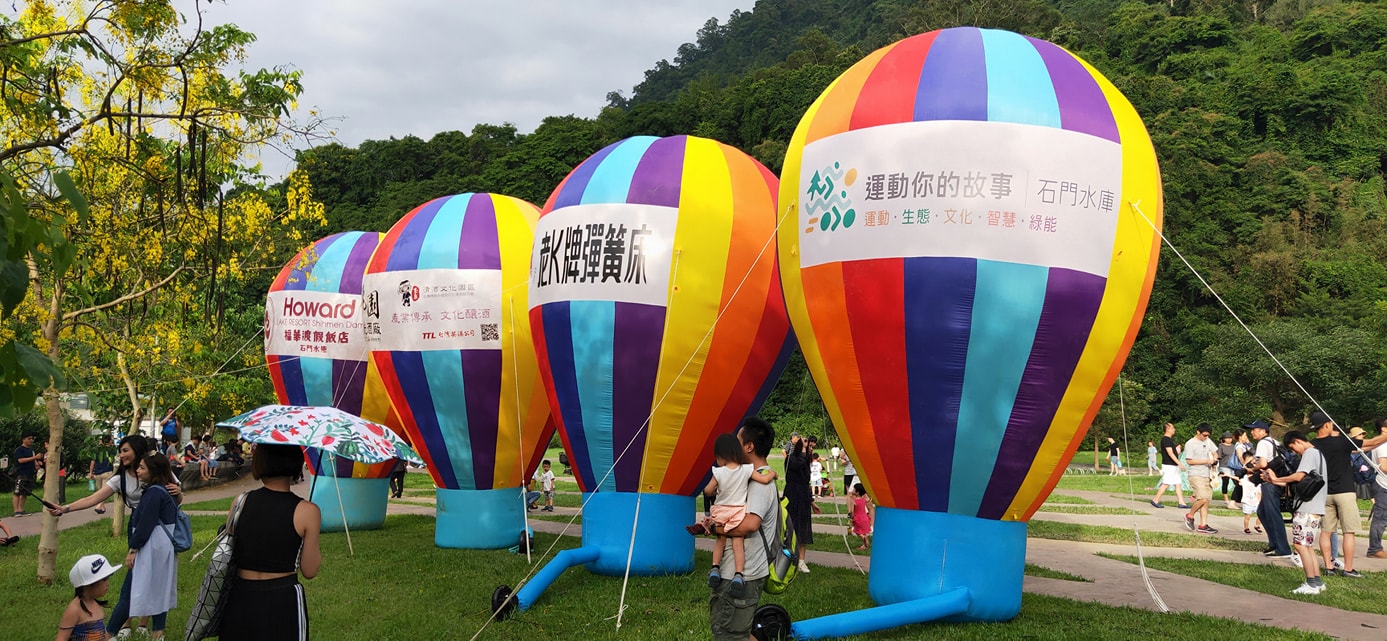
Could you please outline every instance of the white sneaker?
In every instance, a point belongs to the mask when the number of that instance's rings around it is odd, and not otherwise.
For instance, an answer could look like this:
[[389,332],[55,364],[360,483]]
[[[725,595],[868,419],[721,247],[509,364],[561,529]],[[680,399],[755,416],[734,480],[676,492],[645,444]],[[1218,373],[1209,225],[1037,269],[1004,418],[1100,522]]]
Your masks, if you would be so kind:
[[810,570],[805,561],[801,560],[798,564],[798,571],[801,573],[810,573]]
[[1291,557],[1292,563],[1297,567],[1303,567],[1303,562],[1299,554],[1292,554]]
[[1326,586],[1312,586],[1307,583],[1303,583],[1297,588],[1292,591],[1293,594],[1310,595],[1317,595],[1324,591]]
[[123,628],[119,630],[115,637],[116,641],[123,641],[129,638],[132,634],[131,629],[127,628]]
[[1338,570],[1344,570],[1345,566],[1343,560],[1336,558],[1333,563],[1334,568]]

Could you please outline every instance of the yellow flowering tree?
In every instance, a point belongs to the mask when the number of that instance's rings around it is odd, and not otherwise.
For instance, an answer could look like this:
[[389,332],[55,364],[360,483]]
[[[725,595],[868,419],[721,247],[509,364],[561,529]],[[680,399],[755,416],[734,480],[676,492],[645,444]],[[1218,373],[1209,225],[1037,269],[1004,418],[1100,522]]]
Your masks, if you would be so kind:
[[[293,174],[282,186],[264,187],[256,167],[247,167],[247,152],[255,145],[287,142],[295,135],[313,135],[317,124],[297,125],[288,119],[301,89],[296,70],[233,71],[255,37],[232,25],[206,26],[196,0],[37,0],[18,4],[18,15],[0,18],[0,131],[0,166],[26,201],[31,219],[56,233],[52,248],[40,243],[26,258],[29,296],[16,306],[5,327],[12,337],[31,340],[52,361],[89,388],[122,387],[129,397],[131,426],[141,421],[141,381],[152,375],[170,376],[190,393],[206,390],[211,361],[228,343],[244,344],[222,331],[227,308],[241,305],[237,292],[303,245],[307,234],[323,224],[322,207],[314,203],[305,177]],[[46,584],[55,580],[57,520],[45,514],[39,545],[37,579]],[[60,452],[64,425],[54,379],[43,394],[49,420],[51,452]],[[64,170],[85,197],[85,213],[62,195],[53,171]],[[48,456],[44,495],[51,500],[58,495],[60,456]]]

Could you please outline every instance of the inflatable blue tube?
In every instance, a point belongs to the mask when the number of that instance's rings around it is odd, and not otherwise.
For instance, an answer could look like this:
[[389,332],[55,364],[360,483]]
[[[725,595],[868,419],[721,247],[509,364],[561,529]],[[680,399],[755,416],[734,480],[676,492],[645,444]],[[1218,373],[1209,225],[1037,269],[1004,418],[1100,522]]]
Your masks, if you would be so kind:
[[868,586],[869,594],[878,607],[797,622],[791,628],[796,638],[811,639],[857,635],[904,625],[934,621],[962,621],[985,622],[1010,620],[1020,612],[1026,541],[1026,523],[997,521],[953,514],[882,508],[877,510]]
[[437,547],[468,549],[506,549],[518,544],[521,532],[525,529],[524,506],[521,487],[489,490],[461,490],[437,489],[435,543]]
[[[583,512],[582,547],[600,550],[599,558],[586,563],[592,573],[611,576],[622,576],[626,574],[628,550],[631,554],[629,573],[633,576],[654,576],[691,573],[694,567],[694,537],[684,529],[695,517],[696,506],[693,497],[658,494],[641,494],[626,492],[597,492],[585,496],[586,503]],[[640,511],[634,548],[630,549],[632,529],[638,498]]]
[[525,585],[516,593],[515,600],[520,610],[524,611],[529,609],[549,586],[561,574],[570,567],[595,561],[600,553],[597,548],[581,547],[561,551]]
[[389,479],[377,479],[343,478],[331,476],[314,477],[310,499],[321,510],[321,531],[326,532],[343,532],[345,523],[350,530],[378,530],[385,521],[389,492]]
[[900,603],[833,615],[792,623],[791,632],[795,639],[815,639],[848,637],[926,621],[944,620],[962,614],[968,609],[971,599],[967,588],[956,588],[941,595]]

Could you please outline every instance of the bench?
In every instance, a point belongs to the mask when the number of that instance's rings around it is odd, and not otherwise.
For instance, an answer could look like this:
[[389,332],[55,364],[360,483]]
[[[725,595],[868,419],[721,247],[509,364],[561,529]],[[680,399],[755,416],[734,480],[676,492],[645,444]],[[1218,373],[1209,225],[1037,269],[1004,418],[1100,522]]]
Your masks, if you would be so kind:
[[238,479],[250,471],[250,464],[248,460],[239,466],[232,465],[229,461],[220,462],[216,469],[216,473],[213,479],[209,481],[202,481],[198,466],[194,465],[186,465],[183,472],[179,474],[179,481],[185,491],[209,487]]

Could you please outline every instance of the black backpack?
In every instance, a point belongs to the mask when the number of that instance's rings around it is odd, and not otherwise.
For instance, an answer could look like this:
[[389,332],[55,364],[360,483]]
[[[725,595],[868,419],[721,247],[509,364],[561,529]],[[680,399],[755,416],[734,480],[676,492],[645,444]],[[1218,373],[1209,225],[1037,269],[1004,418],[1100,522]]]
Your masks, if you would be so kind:
[[1282,443],[1273,439],[1274,451],[1274,457],[1269,461],[1268,466],[1278,477],[1288,476],[1294,473],[1299,463],[1299,455]]

